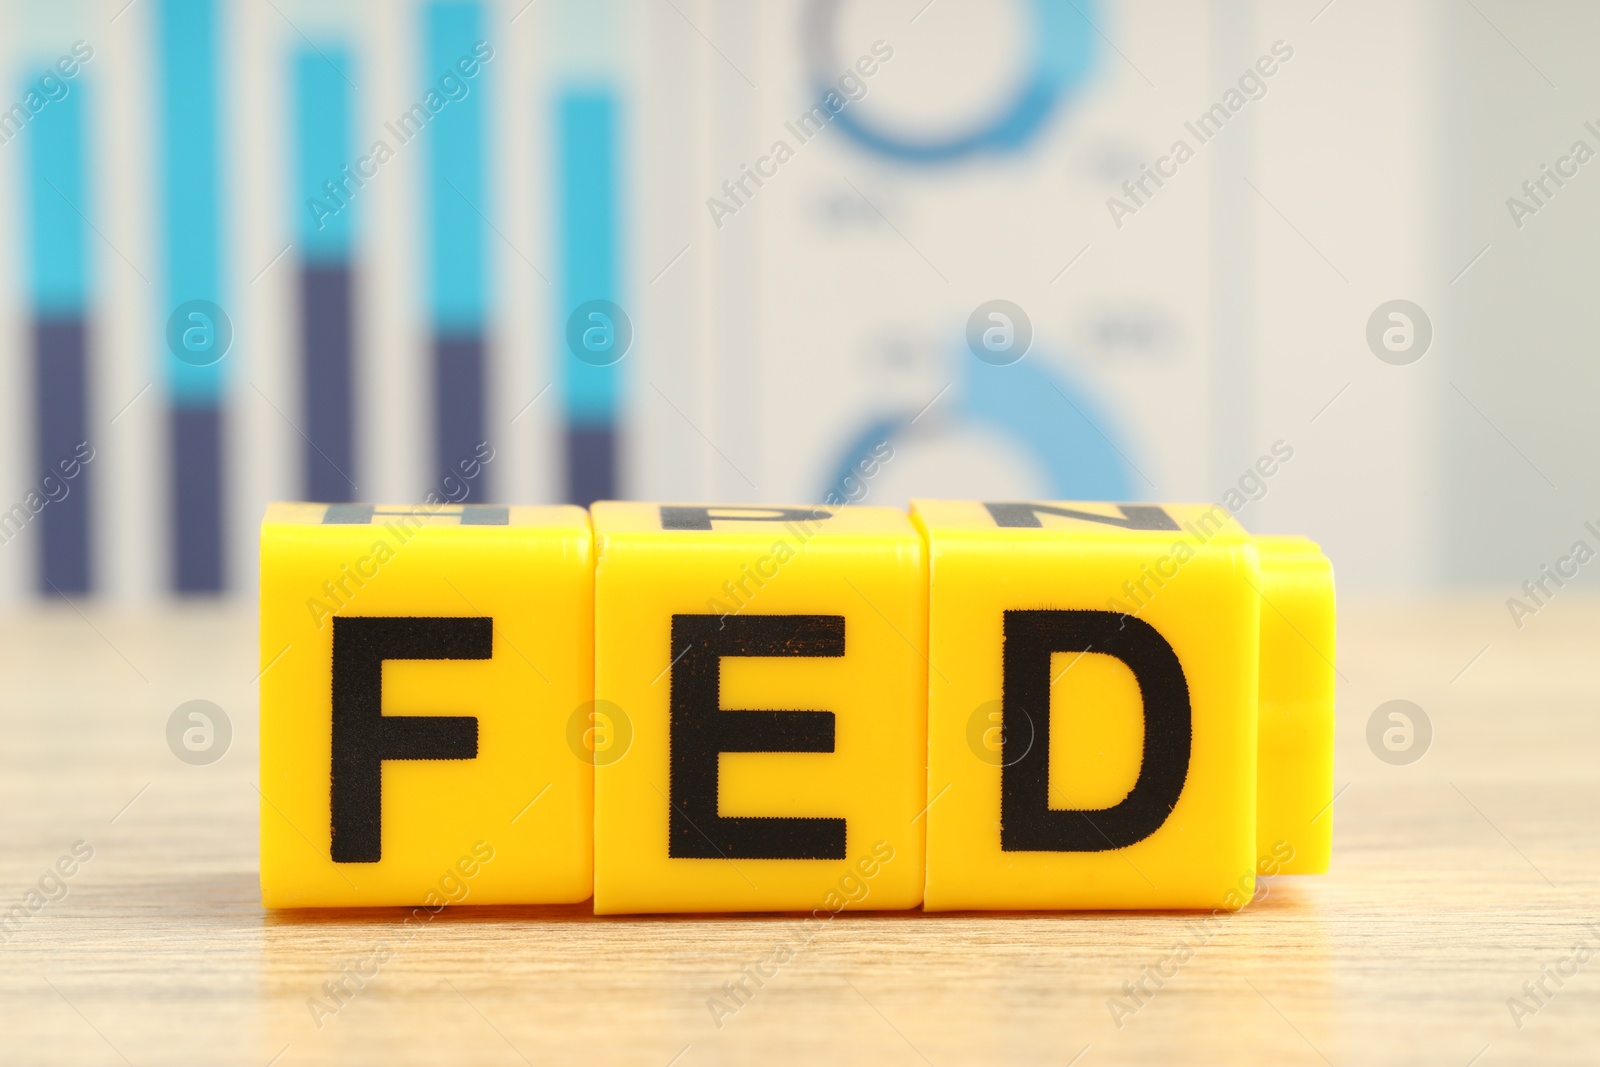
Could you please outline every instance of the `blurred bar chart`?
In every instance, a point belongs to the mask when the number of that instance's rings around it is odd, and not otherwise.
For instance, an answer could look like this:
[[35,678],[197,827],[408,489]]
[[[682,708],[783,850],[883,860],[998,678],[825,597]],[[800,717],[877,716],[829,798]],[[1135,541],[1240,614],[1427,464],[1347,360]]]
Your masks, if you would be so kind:
[[[903,504],[911,495],[1237,501],[1249,529],[1309,532],[1327,546],[1351,587],[1418,587],[1520,573],[1571,517],[1541,503],[1541,537],[1499,538],[1482,558],[1426,550],[1491,491],[1457,472],[1472,419],[1512,420],[1435,358],[1399,368],[1368,350],[1367,319],[1397,298],[1434,312],[1435,354],[1457,341],[1447,315],[1498,253],[1458,276],[1473,251],[1440,238],[1432,153],[1391,150],[1426,143],[1445,104],[1389,56],[1440,58],[1442,9],[1426,4],[1396,15],[1386,42],[1361,40],[1350,19],[1238,0],[1171,6],[1076,0],[776,0],[604,0],[237,0],[11,0],[0,9],[0,226],[5,432],[0,438],[0,595],[138,602],[175,595],[249,595],[254,588],[255,522],[270,499],[395,503],[436,493],[476,504],[629,498]],[[1498,249],[1493,212],[1466,229]]]

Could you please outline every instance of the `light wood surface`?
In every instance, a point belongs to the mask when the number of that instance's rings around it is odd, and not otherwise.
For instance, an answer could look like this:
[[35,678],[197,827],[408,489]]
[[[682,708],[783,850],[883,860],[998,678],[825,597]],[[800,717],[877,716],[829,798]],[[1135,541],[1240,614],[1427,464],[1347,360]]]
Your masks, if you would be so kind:
[[[1189,915],[924,916],[918,913],[842,916],[823,930],[719,1028],[706,1001],[795,930],[793,917],[593,919],[586,909],[449,909],[421,928],[403,929],[399,912],[266,914],[256,894],[255,623],[245,612],[197,608],[152,618],[59,607],[0,623],[0,913],[10,909],[80,839],[95,850],[66,888],[0,945],[0,1063],[631,1063],[648,1065],[771,1062],[875,1064],[1074,1063],[1478,1064],[1600,1061],[1600,925],[1600,837],[1600,604],[1570,593],[1515,629],[1497,592],[1443,602],[1342,604],[1334,872],[1323,878],[1277,878],[1262,903],[1228,919],[1120,1029],[1106,1003],[1200,928]],[[230,713],[235,735],[226,757],[209,766],[185,766],[166,748],[165,721],[180,702],[211,699]],[[1413,766],[1386,766],[1365,747],[1367,716],[1390,698],[1415,700],[1433,720],[1432,749]],[[1597,954],[1518,1028],[1506,1002],[1586,938]],[[307,1001],[380,942],[392,952],[374,978],[319,1028]]]

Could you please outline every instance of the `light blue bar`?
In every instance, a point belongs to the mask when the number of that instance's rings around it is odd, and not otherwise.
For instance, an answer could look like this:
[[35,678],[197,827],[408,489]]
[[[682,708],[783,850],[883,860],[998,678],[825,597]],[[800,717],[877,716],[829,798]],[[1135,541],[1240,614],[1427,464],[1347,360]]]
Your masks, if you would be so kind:
[[620,304],[618,283],[619,229],[618,132],[619,108],[614,91],[604,87],[582,87],[562,91],[557,104],[559,191],[557,227],[560,244],[560,304],[556,327],[563,403],[569,425],[611,425],[615,417],[621,363],[598,367],[579,360],[568,349],[566,330],[568,318],[581,303],[599,298]]
[[484,40],[482,5],[476,2],[434,2],[426,8],[426,65],[416,100],[428,117],[420,135],[427,143],[430,307],[436,333],[482,333],[486,317],[487,295],[484,221],[480,212],[487,213],[485,169],[485,96],[488,71],[475,47]]
[[81,78],[63,79],[53,70],[28,82],[18,97],[26,101],[30,93],[47,100],[40,86],[47,84],[65,96],[49,100],[20,133],[27,156],[26,171],[29,292],[35,313],[42,317],[79,317],[86,311],[89,286],[85,215],[90,210],[87,202],[84,85]]
[[312,263],[339,263],[349,261],[353,241],[354,217],[364,193],[361,185],[370,178],[359,173],[359,160],[352,155],[351,129],[350,54],[339,47],[304,47],[298,49],[293,60],[296,215],[301,260]]
[[[227,310],[222,298],[222,270],[219,156],[217,53],[218,40],[216,8],[212,0],[159,0],[155,21],[158,37],[158,76],[161,131],[160,159],[164,261],[162,328],[167,315],[181,303],[197,299],[210,301]],[[195,366],[178,359],[168,348],[163,337],[162,346],[172,402],[179,407],[208,407],[220,404],[226,359],[207,366]]]

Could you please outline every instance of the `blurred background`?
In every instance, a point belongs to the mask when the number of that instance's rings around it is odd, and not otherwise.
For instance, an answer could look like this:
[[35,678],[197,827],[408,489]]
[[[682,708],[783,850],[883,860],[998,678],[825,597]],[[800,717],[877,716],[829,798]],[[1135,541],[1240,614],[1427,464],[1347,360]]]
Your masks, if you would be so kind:
[[267,500],[537,502],[629,498],[903,504],[911,495],[1223,501],[1254,532],[1305,532],[1323,542],[1345,590],[1401,593],[1467,585],[1519,592],[1600,522],[1589,432],[1597,376],[1587,289],[1600,196],[1600,117],[1586,45],[1600,29],[1600,8],[1494,0],[1129,3],[1112,0],[401,0],[6,0],[0,25],[0,597],[139,604],[185,594],[253,595],[256,527]]

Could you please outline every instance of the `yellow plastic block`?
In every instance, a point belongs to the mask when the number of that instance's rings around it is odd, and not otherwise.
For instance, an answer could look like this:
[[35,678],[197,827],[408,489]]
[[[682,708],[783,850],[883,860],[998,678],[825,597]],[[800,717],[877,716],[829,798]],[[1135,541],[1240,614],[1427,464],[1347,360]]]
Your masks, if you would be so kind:
[[625,752],[597,756],[595,772],[595,910],[599,913],[698,911],[905,909],[920,903],[923,886],[923,809],[926,802],[926,563],[922,540],[905,513],[885,508],[719,508],[601,502],[592,509],[596,541],[596,701],[631,738]]
[[269,907],[579,902],[592,895],[592,762],[583,742],[592,707],[593,557],[588,514],[575,507],[414,506],[288,504],[269,507],[261,531],[260,708],[262,901]]
[[1325,874],[1330,860],[1332,834],[1335,629],[1334,587],[1331,564],[1314,542],[1300,537],[1257,536],[1253,539],[1261,560],[1261,629],[1257,852],[1286,854],[1278,874]]
[[[1322,686],[1323,666],[1302,678],[1308,658],[1289,645],[1264,600],[1281,591],[1285,615],[1305,622],[1331,659],[1331,577],[1313,544],[1276,545],[1266,552],[1219,506],[914,501],[913,517],[928,538],[930,566],[929,795],[927,909],[1009,909],[1239,908],[1252,897],[1255,875],[1326,864],[1326,830],[1297,831],[1292,824],[1328,800],[1332,688]],[[1258,827],[1258,760],[1277,760],[1261,799],[1273,816]],[[1258,734],[1258,693],[1275,694],[1265,733]]]

